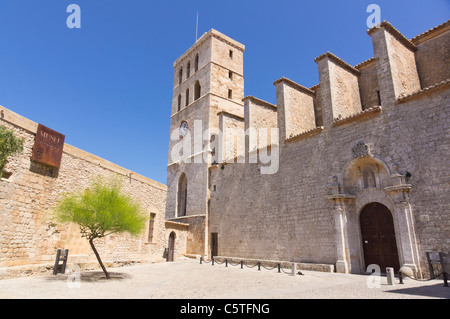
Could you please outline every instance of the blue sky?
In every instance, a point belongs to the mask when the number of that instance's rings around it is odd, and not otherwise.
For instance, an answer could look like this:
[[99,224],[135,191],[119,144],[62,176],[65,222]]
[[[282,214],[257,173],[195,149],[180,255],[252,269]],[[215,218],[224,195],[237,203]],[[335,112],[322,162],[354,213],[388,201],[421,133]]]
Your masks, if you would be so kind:
[[[165,184],[173,81],[173,62],[195,42],[195,27],[197,10],[199,14],[199,36],[213,28],[246,45],[244,60],[245,95],[253,95],[272,103],[276,101],[274,81],[284,76],[308,87],[318,83],[318,71],[314,58],[327,51],[332,52],[350,64],[355,65],[373,56],[371,39],[366,33],[367,6],[373,2],[381,7],[381,19],[388,21],[409,39],[450,19],[450,0],[368,1],[286,1],[246,0],[208,1],[93,0],[0,0],[0,104],[34,121],[47,126],[66,135],[66,142],[143,175]],[[81,7],[81,29],[69,29],[66,24],[68,5],[74,3]]]

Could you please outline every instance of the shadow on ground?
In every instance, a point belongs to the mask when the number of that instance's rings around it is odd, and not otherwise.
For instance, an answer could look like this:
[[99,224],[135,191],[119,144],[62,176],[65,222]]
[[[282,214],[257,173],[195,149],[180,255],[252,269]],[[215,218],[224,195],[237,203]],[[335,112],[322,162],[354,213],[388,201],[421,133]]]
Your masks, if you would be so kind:
[[103,281],[107,282],[114,281],[118,281],[133,278],[130,274],[119,272],[109,272],[110,278],[111,279],[107,279],[103,271],[92,271],[88,272],[76,273],[66,274],[62,275],[62,274],[47,276],[45,279],[48,281],[64,281],[78,279],[79,277],[80,282],[99,282]]
[[441,298],[450,299],[450,287],[444,287],[442,283],[438,283],[431,286],[415,287],[399,289],[387,291],[387,293],[393,293],[411,295],[428,297]]

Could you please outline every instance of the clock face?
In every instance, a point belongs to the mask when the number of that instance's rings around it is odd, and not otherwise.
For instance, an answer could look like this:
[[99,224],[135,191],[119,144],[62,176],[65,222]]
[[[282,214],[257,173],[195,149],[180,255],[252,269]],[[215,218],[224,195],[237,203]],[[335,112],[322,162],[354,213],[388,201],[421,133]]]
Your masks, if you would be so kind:
[[188,128],[188,122],[186,121],[182,121],[180,127],[180,137],[183,138],[186,134],[188,130],[189,126]]

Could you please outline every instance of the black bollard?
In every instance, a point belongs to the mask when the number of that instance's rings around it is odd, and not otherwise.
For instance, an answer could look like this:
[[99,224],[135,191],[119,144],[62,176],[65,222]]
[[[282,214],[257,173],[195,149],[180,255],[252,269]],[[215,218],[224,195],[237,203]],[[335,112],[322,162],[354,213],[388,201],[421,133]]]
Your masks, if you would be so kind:
[[443,272],[444,286],[445,287],[449,287],[448,282],[448,274],[445,272]]

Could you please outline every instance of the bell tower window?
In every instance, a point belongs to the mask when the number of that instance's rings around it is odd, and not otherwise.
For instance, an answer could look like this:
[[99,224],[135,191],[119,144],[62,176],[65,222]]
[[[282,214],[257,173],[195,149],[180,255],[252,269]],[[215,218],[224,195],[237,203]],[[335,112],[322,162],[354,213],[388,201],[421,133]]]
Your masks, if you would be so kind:
[[177,215],[178,217],[182,216],[186,216],[187,200],[187,181],[186,174],[182,173],[179,180],[178,187],[178,193],[177,200],[178,198],[177,205]]
[[195,58],[194,67],[194,71],[196,72],[198,71],[199,63],[199,55],[197,54]]
[[189,89],[187,89],[186,92],[185,106],[188,106],[189,104]]
[[194,94],[194,100],[196,100],[200,97],[201,93],[201,87],[199,82],[198,79],[195,83]]
[[183,73],[183,69],[181,68],[179,71],[179,84],[183,83],[182,82]]

